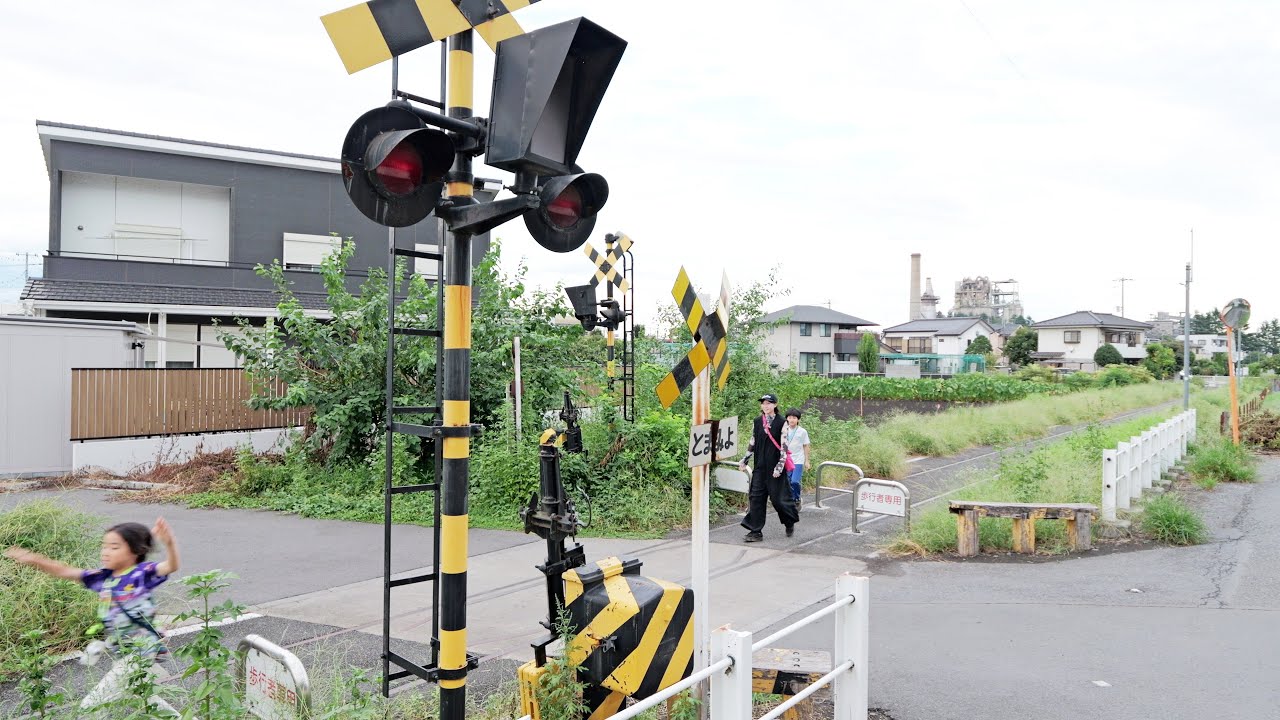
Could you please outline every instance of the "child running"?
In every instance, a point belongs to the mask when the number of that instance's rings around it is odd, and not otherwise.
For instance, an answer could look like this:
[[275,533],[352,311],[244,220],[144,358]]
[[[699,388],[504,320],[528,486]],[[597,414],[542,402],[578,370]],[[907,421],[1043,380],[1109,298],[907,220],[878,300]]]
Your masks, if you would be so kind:
[[[107,645],[115,660],[110,670],[81,703],[81,709],[89,710],[120,698],[126,690],[130,673],[142,666],[159,680],[169,675],[156,661],[167,657],[167,649],[153,623],[157,607],[152,597],[153,591],[179,569],[179,553],[175,536],[167,522],[160,517],[150,531],[140,523],[122,523],[111,528],[104,534],[100,552],[101,568],[93,570],[75,568],[31,551],[16,547],[9,547],[4,554],[19,564],[29,565],[51,576],[79,582],[99,595],[98,616],[105,630]],[[153,546],[153,538],[165,546],[166,556],[162,562],[149,562],[145,560]],[[149,699],[151,706],[166,714],[179,715],[171,705],[156,695]]]

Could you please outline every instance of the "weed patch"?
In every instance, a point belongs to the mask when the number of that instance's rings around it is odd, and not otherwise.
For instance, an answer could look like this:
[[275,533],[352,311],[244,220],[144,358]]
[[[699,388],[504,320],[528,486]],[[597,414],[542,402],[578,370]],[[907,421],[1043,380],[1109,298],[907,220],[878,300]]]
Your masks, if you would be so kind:
[[[0,586],[6,589],[0,593],[0,677],[17,672],[19,658],[28,657],[35,644],[40,653],[64,653],[81,647],[86,630],[95,624],[95,597],[76,584],[46,575],[33,568],[21,566],[0,557]],[[21,505],[0,515],[0,549],[13,545],[37,552],[76,567],[96,567],[98,552],[103,524],[100,518],[70,510],[51,501],[41,500]],[[38,635],[23,637],[32,631],[43,631]]]
[[1256,478],[1256,469],[1249,451],[1243,446],[1238,446],[1231,442],[1229,438],[1217,438],[1196,446],[1187,467],[1196,483],[1207,489],[1211,488],[1219,482],[1253,482]]
[[1142,518],[1142,528],[1144,532],[1159,541],[1175,545],[1189,545],[1202,543],[1208,538],[1208,533],[1201,518],[1176,494],[1167,494],[1153,498],[1145,503]]

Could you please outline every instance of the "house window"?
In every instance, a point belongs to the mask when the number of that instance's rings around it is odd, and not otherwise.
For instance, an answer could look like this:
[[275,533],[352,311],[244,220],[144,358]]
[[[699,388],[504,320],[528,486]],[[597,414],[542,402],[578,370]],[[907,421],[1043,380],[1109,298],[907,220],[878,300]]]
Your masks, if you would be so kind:
[[896,353],[902,353],[902,349],[903,345],[902,338],[893,337],[893,338],[884,338],[885,343]]
[[802,352],[799,356],[799,371],[803,373],[809,373],[826,374],[830,372],[830,354],[826,353],[806,353]]
[[283,261],[286,269],[313,269],[321,265],[325,257],[341,247],[341,238],[337,236],[290,233],[285,232],[283,236]]
[[81,255],[143,260],[156,259],[194,264],[220,264],[228,261],[230,229],[230,188],[148,179],[62,171],[60,233],[61,251]]
[[828,323],[820,323],[819,326],[819,335],[822,337],[831,337],[831,325]]
[[931,338],[924,337],[922,338],[909,338],[907,345],[907,353],[912,354],[932,354],[932,343]]
[[1077,330],[1075,331],[1064,331],[1064,343],[1081,343],[1081,332]]
[[800,336],[805,337],[811,336],[812,332],[812,328],[811,323],[800,323]]
[[853,359],[853,355],[846,353],[836,353],[836,362],[851,362]]

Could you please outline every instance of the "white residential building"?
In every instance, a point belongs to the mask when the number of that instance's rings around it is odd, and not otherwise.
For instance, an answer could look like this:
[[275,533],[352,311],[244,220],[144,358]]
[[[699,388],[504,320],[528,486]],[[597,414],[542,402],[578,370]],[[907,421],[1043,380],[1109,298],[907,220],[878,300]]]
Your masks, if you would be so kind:
[[821,306],[797,305],[771,313],[760,318],[760,322],[777,324],[766,332],[764,339],[768,361],[773,368],[792,369],[801,372],[825,374],[858,372],[857,343],[861,336],[858,327],[875,327],[876,323]]
[[997,332],[987,321],[974,317],[957,317],[953,318],[920,319],[887,328],[882,333],[884,343],[900,354],[951,356],[947,359],[940,359],[935,372],[946,374],[962,373],[961,357],[965,354],[969,344],[978,337],[987,337],[994,347],[998,344]]
[[1136,363],[1146,358],[1145,333],[1152,328],[1150,324],[1105,313],[1079,311],[1071,314],[1035,323],[1030,328],[1038,332],[1038,350],[1031,355],[1033,359],[1048,367],[1089,371],[1098,369],[1094,359],[1095,352],[1103,345],[1112,344],[1127,363]]

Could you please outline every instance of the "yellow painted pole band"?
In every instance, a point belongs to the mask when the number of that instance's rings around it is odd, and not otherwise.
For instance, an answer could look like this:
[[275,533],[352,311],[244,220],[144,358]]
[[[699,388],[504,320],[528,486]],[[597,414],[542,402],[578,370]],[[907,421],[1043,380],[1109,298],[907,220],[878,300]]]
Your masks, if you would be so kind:
[[461,426],[469,424],[469,401],[465,400],[444,400],[442,408],[442,419],[445,426]]
[[450,182],[446,184],[446,197],[472,197],[474,194],[474,188],[471,182]]
[[450,50],[448,61],[448,81],[447,86],[448,96],[447,107],[452,108],[462,108],[471,109],[473,105],[473,84],[474,80],[473,53],[465,50]]
[[444,289],[445,319],[444,338],[444,346],[445,350],[456,349],[471,349],[471,319],[472,310],[471,305],[472,287],[465,285],[447,285]]
[[467,569],[468,531],[469,515],[441,515],[441,573],[455,575],[465,573]]

